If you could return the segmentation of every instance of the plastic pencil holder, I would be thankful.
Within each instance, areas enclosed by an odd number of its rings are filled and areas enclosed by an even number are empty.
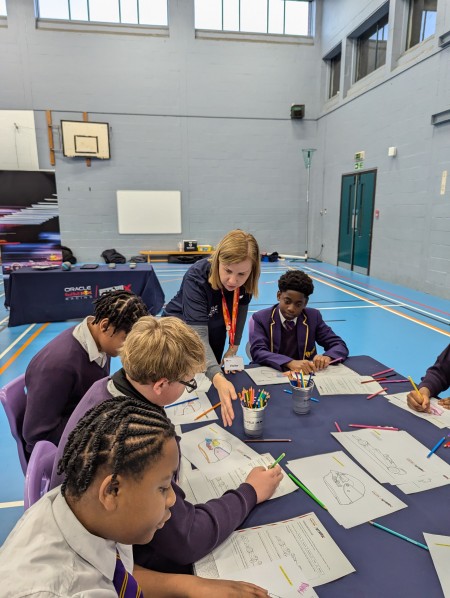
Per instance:
[[[245,435],[254,438],[261,437],[263,433],[264,421],[264,416],[266,407],[256,408],[248,408],[241,404],[243,412],[243,417],[244,431]]]
[[[309,413],[311,401],[310,400],[313,395],[314,390],[315,386],[314,381],[311,379],[306,387],[299,386],[295,383],[291,381],[293,407],[293,411],[297,414],[305,414]]]

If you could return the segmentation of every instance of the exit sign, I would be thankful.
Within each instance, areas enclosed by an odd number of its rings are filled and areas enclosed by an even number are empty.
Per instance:
[[[354,169],[355,170],[359,170],[363,169],[363,162],[361,161],[357,162],[355,162]]]

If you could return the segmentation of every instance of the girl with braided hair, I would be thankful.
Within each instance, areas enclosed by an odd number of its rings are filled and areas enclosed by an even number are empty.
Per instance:
[[[0,551],[0,573],[2,577],[2,594],[12,598],[16,596],[78,598],[96,596],[104,598],[130,597],[138,598],[143,595],[133,575],[133,560],[131,544],[149,542],[157,530],[162,528],[170,516],[170,509],[176,500],[171,484],[171,479],[178,466],[178,450],[173,426],[163,410],[134,398],[118,396],[102,403],[87,412],[69,436],[59,467],[64,476],[63,484],[48,493],[25,513]]]
[[[27,401],[24,419],[23,433],[27,451],[30,455],[34,445],[38,440],[48,440],[57,445],[69,418],[78,403],[93,383],[107,376],[110,370],[110,358],[117,355],[134,323],[140,318],[148,314],[148,310],[141,298],[131,292],[123,290],[117,290],[102,294],[94,303],[94,315],[86,318],[79,324],[62,332],[36,354],[28,365],[25,375],[25,382],[27,389]]]

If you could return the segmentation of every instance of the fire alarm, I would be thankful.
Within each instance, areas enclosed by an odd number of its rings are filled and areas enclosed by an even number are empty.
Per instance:
[[[305,105],[303,104],[292,104],[290,113],[291,119],[302,119],[304,118],[305,110]]]

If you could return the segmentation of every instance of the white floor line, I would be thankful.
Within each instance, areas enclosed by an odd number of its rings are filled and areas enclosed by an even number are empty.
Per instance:
[[[9,314],[8,316],[1,321],[0,320],[0,325],[4,323],[9,320]]]
[[[364,305],[360,306],[349,306],[329,307],[325,307],[315,308],[321,311],[328,310],[332,310],[359,309],[380,309],[382,308],[381,304],[380,306],[376,305]],[[255,313],[261,310],[250,310],[249,308],[248,312],[251,313]]]
[[[326,274],[318,270],[309,267],[308,270],[317,274],[333,280],[344,286],[349,286],[357,290],[377,297],[388,301],[400,307],[407,307],[423,315],[439,320],[445,324],[449,324],[449,320],[438,315],[419,308],[406,302],[397,300],[393,298],[374,291],[346,281],[345,283],[340,279],[329,274]]]
[[[0,360],[20,341],[23,337],[27,335],[30,330],[36,326],[36,324],[32,324],[12,343],[0,354]]]
[[[14,501],[10,502],[0,503],[0,509],[7,508],[18,507],[22,507],[24,506],[24,502],[23,500],[21,501]]]

